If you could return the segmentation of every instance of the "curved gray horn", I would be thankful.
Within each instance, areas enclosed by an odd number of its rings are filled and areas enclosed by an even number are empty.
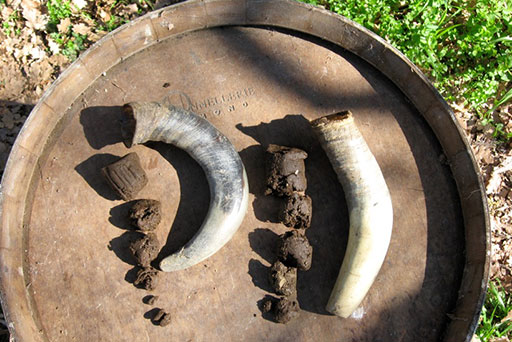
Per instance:
[[[126,116],[126,121],[123,125],[123,133],[127,147],[149,141],[159,141],[174,145],[184,150],[201,165],[204,171],[208,181],[210,192],[210,206],[204,222],[192,239],[180,250],[164,258],[160,263],[161,270],[167,272],[185,269],[202,261],[214,254],[230,240],[239,227],[246,213],[248,202],[248,185],[246,173],[239,155],[228,139],[206,120],[195,114],[173,106],[165,106],[156,102],[134,102],[125,104],[123,108]]]

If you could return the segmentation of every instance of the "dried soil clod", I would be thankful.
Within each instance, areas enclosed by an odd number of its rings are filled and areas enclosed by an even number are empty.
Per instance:
[[[312,212],[312,201],[310,197],[306,195],[302,195],[297,193],[294,193],[284,201],[279,214],[279,219],[285,226],[299,229],[304,228],[304,229],[309,228],[311,224]]]
[[[159,296],[149,295],[145,297],[144,296],[143,302],[146,304],[150,305],[154,305],[154,303],[158,300]]]
[[[130,245],[130,249],[136,260],[138,265],[145,267],[151,266],[150,264],[157,256],[159,252],[160,246],[158,239],[154,233],[149,233],[147,234],[141,234],[141,237]]]
[[[296,267],[301,270],[309,270],[312,262],[312,247],[304,234],[297,230],[292,230],[282,235],[281,238],[278,254],[279,259],[287,266],[292,267]]]
[[[129,217],[133,225],[142,231],[152,231],[156,229],[161,220],[161,203],[156,200],[146,199],[142,199],[135,202],[133,206],[130,209],[129,213]]]
[[[154,321],[158,321],[162,319],[162,318],[165,314],[165,311],[163,309],[159,309],[159,310],[155,315],[153,319]]]
[[[277,322],[285,324],[289,322],[298,316],[299,308],[298,302],[294,299],[292,299],[285,297],[281,297],[278,302],[274,304],[274,312],[275,318]]]
[[[272,266],[270,271],[269,278],[271,285],[277,294],[288,296],[296,295],[297,273],[297,269],[294,267],[288,267],[281,262],[277,260]]]
[[[159,325],[163,327],[169,325],[171,322],[171,315],[169,313],[165,312],[160,320]]]
[[[120,196],[124,200],[132,200],[141,189],[147,184],[148,180],[146,175],[140,163],[140,160],[137,154],[132,152],[126,155],[119,160],[103,168],[102,172],[108,183]]]
[[[137,276],[135,281],[134,282],[134,286],[139,286],[147,290],[151,291],[155,289],[157,285],[158,279],[158,270],[152,267],[143,267],[145,268],[141,268],[137,273]]]
[[[156,323],[157,323],[161,326],[166,326],[170,324],[171,320],[171,315],[163,310],[164,309],[159,309],[159,310],[155,315],[153,318],[153,322]]]
[[[266,164],[267,172],[267,188],[265,192],[266,195],[271,194],[279,196],[290,196],[295,192],[302,192],[306,190],[307,184],[305,173],[305,166],[304,161],[308,156],[306,152],[297,148],[293,148],[289,147],[270,144],[267,150],[267,160]]]
[[[270,299],[269,299],[263,303],[262,311],[265,313],[270,312],[272,310],[273,304],[272,300]]]

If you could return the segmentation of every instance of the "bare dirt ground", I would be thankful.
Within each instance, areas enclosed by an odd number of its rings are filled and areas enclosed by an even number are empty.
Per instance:
[[[45,31],[48,21],[48,14],[40,1],[34,0],[16,0],[2,5],[0,14],[3,23],[12,23],[8,33],[5,28],[0,33],[0,175],[3,173],[11,148],[24,122],[35,104],[49,86],[70,63],[69,59],[61,54],[61,48]],[[491,216],[492,232],[492,253],[491,278],[499,280],[510,291],[512,287],[512,217],[510,213],[512,206],[512,153],[510,145],[496,142],[492,135],[492,127],[484,127],[461,105],[451,104],[458,121],[464,130],[478,162],[486,187]],[[64,34],[71,27],[72,31],[88,34],[87,46],[91,44],[107,33],[97,28],[93,22],[106,22],[116,15],[129,19],[142,14],[151,9],[146,5],[134,4],[118,6],[117,1],[111,0],[96,2],[88,2],[81,0],[72,0],[78,7],[92,14],[90,19],[77,14],[71,16],[69,21],[63,20],[57,29]],[[501,109],[500,117],[505,126],[512,126],[512,105]],[[0,314],[0,341],[9,339],[4,317]],[[156,8],[178,1],[165,1],[154,4]],[[13,20],[13,12],[17,19]]]

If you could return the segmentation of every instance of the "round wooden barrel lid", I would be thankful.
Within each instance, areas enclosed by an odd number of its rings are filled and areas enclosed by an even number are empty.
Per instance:
[[[2,300],[12,335],[19,341],[390,341],[468,341],[477,323],[486,288],[490,248],[488,215],[483,187],[471,152],[448,106],[417,67],[383,40],[351,21],[318,8],[286,0],[209,0],[189,1],[148,14],[107,35],[67,69],[41,99],[27,121],[13,149],[2,181],[0,255]],[[202,114],[231,140],[246,166],[250,189],[250,207],[238,232],[226,246],[202,263],[183,271],[161,274],[157,289],[149,293],[132,285],[135,270],[127,247],[134,235],[125,216],[130,203],[118,200],[101,176],[100,169],[130,152],[137,152],[149,181],[138,197],[162,201],[162,221],[156,235],[164,245],[162,255],[178,249],[197,231],[209,207],[209,190],[203,171],[188,154],[174,147],[156,142],[127,149],[123,144],[120,129],[121,105],[133,101],[162,101]],[[390,247],[380,273],[356,314],[343,320],[324,311],[346,249],[349,222],[343,190],[308,124],[308,120],[349,109],[380,166],[393,199],[394,223]],[[272,294],[267,279],[270,264],[276,259],[276,239],[288,229],[276,221],[279,199],[265,195],[264,153],[269,143],[295,147],[306,150],[307,194],[313,199],[313,222],[306,234],[314,248],[312,269],[298,272],[299,317],[287,324],[277,324],[262,313],[262,299]],[[172,315],[170,326],[155,326],[149,318],[160,307]],[[142,300],[148,294],[159,295],[157,303],[148,306]]]

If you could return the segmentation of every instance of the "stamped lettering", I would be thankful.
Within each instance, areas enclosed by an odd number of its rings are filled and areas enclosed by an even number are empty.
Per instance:
[[[164,104],[173,105],[196,113],[204,117],[210,115],[219,116],[223,114],[236,112],[237,109],[247,108],[249,105],[250,98],[256,94],[255,89],[251,87],[247,87],[242,89],[227,92],[197,100],[183,92],[178,90],[171,90],[168,94],[162,101]]]

